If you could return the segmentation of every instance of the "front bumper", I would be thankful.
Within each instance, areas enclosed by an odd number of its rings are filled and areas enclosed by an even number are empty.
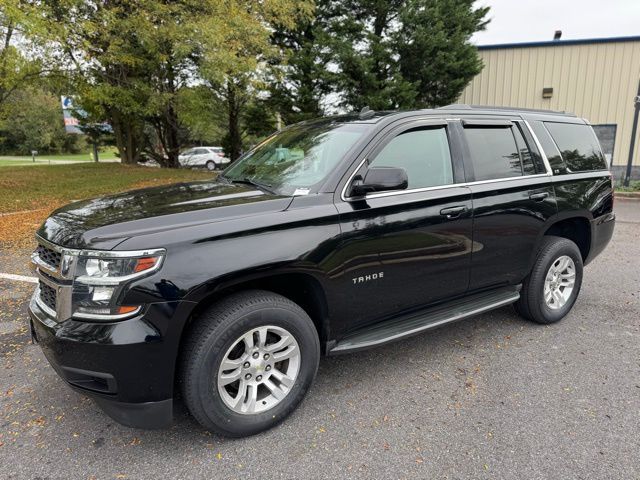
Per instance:
[[[53,320],[39,305],[33,297],[29,306],[29,312],[32,335],[43,351],[47,359],[62,379],[72,388],[89,396],[110,416],[119,423],[136,428],[159,428],[169,425],[172,420],[173,381],[181,326],[181,322],[168,320],[180,318],[181,302],[169,302],[150,304],[142,314],[124,321],[109,323],[92,323],[70,319],[59,323]]]

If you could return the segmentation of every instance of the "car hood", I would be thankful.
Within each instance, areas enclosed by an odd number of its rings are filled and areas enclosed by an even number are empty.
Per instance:
[[[183,183],[142,189],[73,203],[57,210],[47,219],[37,232],[43,239],[68,248],[87,249],[111,249],[130,237],[201,224],[218,222],[229,219],[285,210],[291,202],[291,197],[268,194],[251,186],[209,181],[201,182]]]

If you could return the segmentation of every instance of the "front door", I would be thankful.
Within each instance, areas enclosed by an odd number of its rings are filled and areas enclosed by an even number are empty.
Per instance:
[[[472,213],[471,192],[464,184],[461,159],[446,122],[414,121],[391,130],[370,152],[354,174],[364,176],[368,167],[403,167],[407,172],[409,184],[406,190],[368,194],[365,198],[350,197],[348,185],[336,205],[339,211],[342,237],[337,253],[343,266],[342,290],[348,298],[336,335],[388,318],[402,311],[410,311],[467,292],[472,246]]]

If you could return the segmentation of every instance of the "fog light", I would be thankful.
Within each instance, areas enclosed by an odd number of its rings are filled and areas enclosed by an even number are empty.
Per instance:
[[[94,287],[92,297],[93,302],[108,302],[111,298],[113,296],[114,288],[104,287]]]

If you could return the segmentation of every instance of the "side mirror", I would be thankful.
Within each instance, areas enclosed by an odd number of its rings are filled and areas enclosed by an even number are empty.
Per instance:
[[[408,177],[405,168],[387,167],[373,167],[368,170],[363,180],[359,174],[354,179],[351,186],[351,195],[356,196],[364,196],[369,193],[396,190],[402,190],[408,188]]]

